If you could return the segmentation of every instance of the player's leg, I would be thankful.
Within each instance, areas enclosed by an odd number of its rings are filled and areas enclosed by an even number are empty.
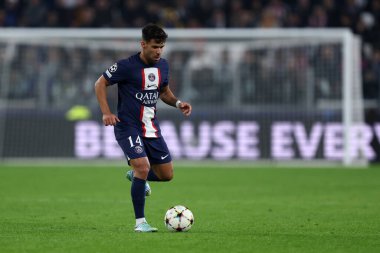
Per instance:
[[[149,170],[148,176],[147,177],[147,181],[157,181],[162,181],[161,179],[157,177],[153,170]],[[133,175],[134,175],[134,171],[132,170],[128,170],[126,174],[126,178],[130,181],[132,181]],[[150,196],[151,194],[151,189],[149,183],[147,182],[146,185],[145,189],[146,193],[146,196]]]
[[[151,165],[151,167],[148,173],[147,180],[148,181],[170,181],[173,177],[173,166],[172,162],[168,162],[170,163],[160,164],[155,164]],[[134,173],[134,171],[133,170],[129,170],[126,176],[128,180],[132,181]],[[151,194],[151,189],[147,181],[146,186],[145,188],[146,196],[152,195]]]
[[[149,172],[149,174],[154,174],[155,178],[159,179],[155,181],[168,181],[172,180],[173,176],[173,163],[171,162],[168,163],[160,164],[153,164],[151,165],[151,169]]]
[[[134,171],[132,180],[131,191],[131,195],[136,221],[135,231],[140,232],[154,232],[158,230],[152,227],[146,222],[145,217],[144,211],[145,205],[145,186],[150,166],[144,147],[141,142],[139,136],[130,136],[127,138],[116,138],[125,155],[128,159],[130,158],[129,162]],[[115,135],[117,136],[115,131]]]
[[[130,162],[134,172],[134,177],[132,178],[131,195],[132,200],[136,219],[136,226],[143,221],[145,221],[144,206],[145,208],[145,184],[147,176],[149,169],[149,162],[146,156],[141,158],[133,159],[132,158]]]
[[[160,138],[150,139],[144,139],[144,145],[147,156],[151,165],[147,178],[148,181],[170,181],[173,177],[173,165],[171,156],[165,141],[161,136]]]
[[[130,170],[128,170],[126,174],[126,178],[130,181],[132,182],[134,175],[134,170],[132,169]],[[151,188],[148,182],[146,180],[145,189],[145,196],[150,196],[152,192],[151,189]],[[148,175],[147,180],[149,180],[149,174],[151,174],[149,169],[149,171]],[[130,159],[128,159],[128,165],[132,166],[130,164]],[[152,181],[154,181],[153,179]]]
[[[142,158],[131,159],[130,162],[134,172],[134,176],[132,180],[131,192],[131,196],[134,208],[135,215],[136,221],[135,232],[154,232],[158,229],[150,226],[146,221],[144,212],[145,206],[145,189],[146,179],[148,175],[150,165],[147,157],[140,157]]]

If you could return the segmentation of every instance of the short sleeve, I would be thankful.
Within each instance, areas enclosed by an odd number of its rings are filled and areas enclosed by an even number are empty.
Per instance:
[[[168,85],[169,83],[169,66],[166,60],[165,59],[165,63],[163,69],[163,74],[162,87],[164,87]]]
[[[122,61],[118,61],[108,68],[103,74],[104,78],[112,85],[112,84],[116,84],[122,81],[126,80],[127,73],[127,69],[125,65]]]

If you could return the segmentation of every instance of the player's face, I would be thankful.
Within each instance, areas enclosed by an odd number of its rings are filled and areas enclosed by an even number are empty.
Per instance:
[[[149,64],[153,64],[158,62],[160,59],[163,51],[164,45],[165,47],[165,42],[157,42],[153,39],[149,41],[143,41],[141,42],[142,52],[144,58]]]

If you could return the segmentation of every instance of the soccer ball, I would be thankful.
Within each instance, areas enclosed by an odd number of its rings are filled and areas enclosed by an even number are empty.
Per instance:
[[[176,232],[188,231],[192,226],[194,222],[194,218],[193,213],[186,207],[181,205],[177,205],[167,210],[164,220],[166,228],[171,231],[178,231]]]

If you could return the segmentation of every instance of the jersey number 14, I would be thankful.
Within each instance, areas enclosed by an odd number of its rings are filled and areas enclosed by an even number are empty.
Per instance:
[[[137,137],[134,144],[132,137],[133,136],[129,136],[128,139],[130,143],[130,146],[131,148],[138,144],[139,146],[143,146],[142,145],[141,141],[140,136],[137,136]]]

